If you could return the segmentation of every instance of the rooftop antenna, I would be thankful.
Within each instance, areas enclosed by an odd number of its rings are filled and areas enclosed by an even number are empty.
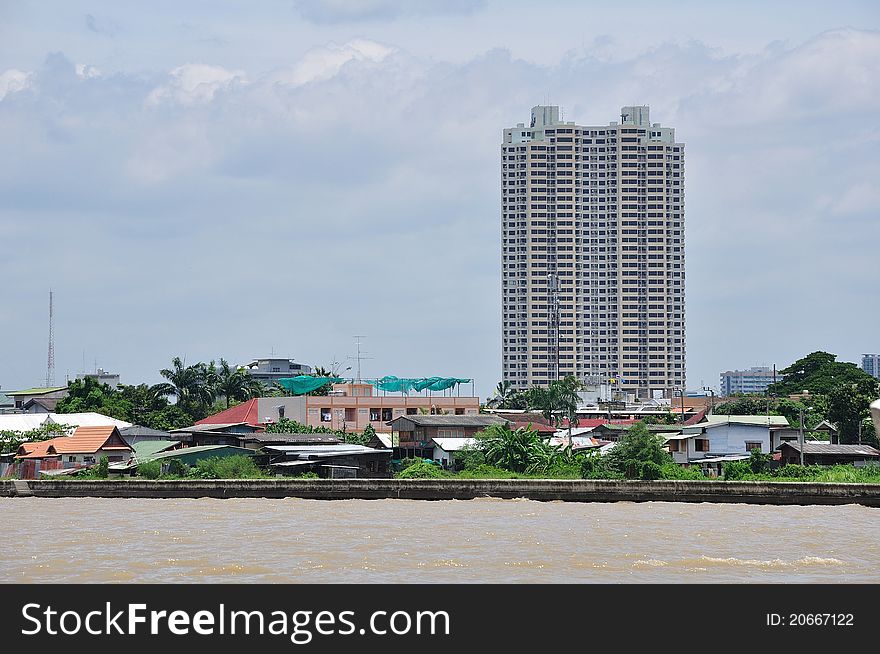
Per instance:
[[[356,382],[359,383],[362,381],[361,374],[361,361],[374,358],[370,356],[365,355],[369,353],[362,353],[360,348],[362,336],[357,335],[352,337],[356,340],[356,348],[357,353],[355,357],[348,356],[347,359],[357,360],[357,373]]]
[[[48,345],[47,370],[46,378],[45,387],[53,387],[55,383],[55,367],[54,344],[54,319],[53,292],[50,288],[49,295],[49,322]]]

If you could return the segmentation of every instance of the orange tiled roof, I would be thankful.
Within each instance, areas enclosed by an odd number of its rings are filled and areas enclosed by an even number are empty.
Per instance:
[[[50,455],[48,451],[50,445],[58,438],[43,441],[27,442],[21,444],[16,454],[16,458],[43,458]]]
[[[59,454],[74,453],[93,453],[103,449],[131,449],[122,445],[110,446],[106,448],[103,447],[111,438],[115,431],[121,440],[118,430],[115,426],[81,426],[76,428],[72,436],[53,439],[50,449]]]

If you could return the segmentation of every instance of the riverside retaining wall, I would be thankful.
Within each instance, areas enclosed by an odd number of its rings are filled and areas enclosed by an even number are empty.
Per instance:
[[[163,481],[137,480],[68,480],[0,481],[0,496],[136,498],[230,498],[245,497],[327,499],[380,499],[463,500],[479,498],[521,498],[544,501],[613,502],[619,501],[724,502],[759,504],[825,504],[829,505],[850,504],[880,506],[880,484],[841,484],[797,482],[640,481],[594,480],[383,479],[263,479],[259,480],[185,480]]]

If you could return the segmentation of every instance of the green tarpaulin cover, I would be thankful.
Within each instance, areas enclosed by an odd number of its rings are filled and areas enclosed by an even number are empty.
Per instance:
[[[300,395],[308,393],[331,383],[341,383],[344,379],[336,377],[315,377],[307,375],[300,375],[295,377],[278,379],[278,383],[285,389],[295,395]]]
[[[393,376],[386,376],[378,380],[369,382],[380,390],[395,392],[409,393],[411,391],[421,392],[425,390],[436,391],[442,391],[453,387],[458,384],[470,382],[472,379],[460,378],[441,377],[405,378],[400,378]]]

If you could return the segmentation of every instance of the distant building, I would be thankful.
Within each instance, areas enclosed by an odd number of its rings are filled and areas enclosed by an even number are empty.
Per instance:
[[[77,376],[77,379],[84,379],[91,378],[102,384],[108,385],[112,388],[117,388],[120,382],[120,375],[118,374],[108,372],[101,368],[97,368],[95,372],[89,373],[83,373]]]
[[[675,138],[675,129],[650,122],[648,105],[622,106],[619,123],[584,125],[562,120],[559,106],[541,105],[531,108],[531,122],[504,129],[501,150],[501,277],[502,379],[521,390],[572,375],[593,385],[613,385],[615,391],[643,398],[668,397],[685,385],[685,144]]]
[[[769,367],[753,367],[747,370],[737,370],[722,372],[720,376],[720,396],[728,396],[738,394],[757,394],[764,393],[769,385],[774,383],[774,371]],[[776,372],[775,381],[781,380],[784,376]]]
[[[878,379],[880,379],[880,354],[863,354],[861,366],[864,371],[869,374]]]
[[[32,399],[48,400],[59,400],[67,397],[68,393],[67,387],[44,387],[32,388],[16,391],[9,391],[4,394],[14,401],[14,407],[17,409],[23,409],[25,405]]]
[[[392,430],[392,443],[397,458],[413,457],[435,459],[440,457],[434,457],[437,438],[442,444],[450,439],[471,439],[478,433],[493,425],[501,425],[509,423],[505,419],[492,415],[404,415],[396,418],[388,423]],[[448,453],[451,448],[444,447]]]
[[[312,373],[312,367],[298,363],[291,359],[275,357],[265,357],[256,359],[247,364],[241,366],[250,376],[269,384],[280,379],[300,375],[307,375]]]

